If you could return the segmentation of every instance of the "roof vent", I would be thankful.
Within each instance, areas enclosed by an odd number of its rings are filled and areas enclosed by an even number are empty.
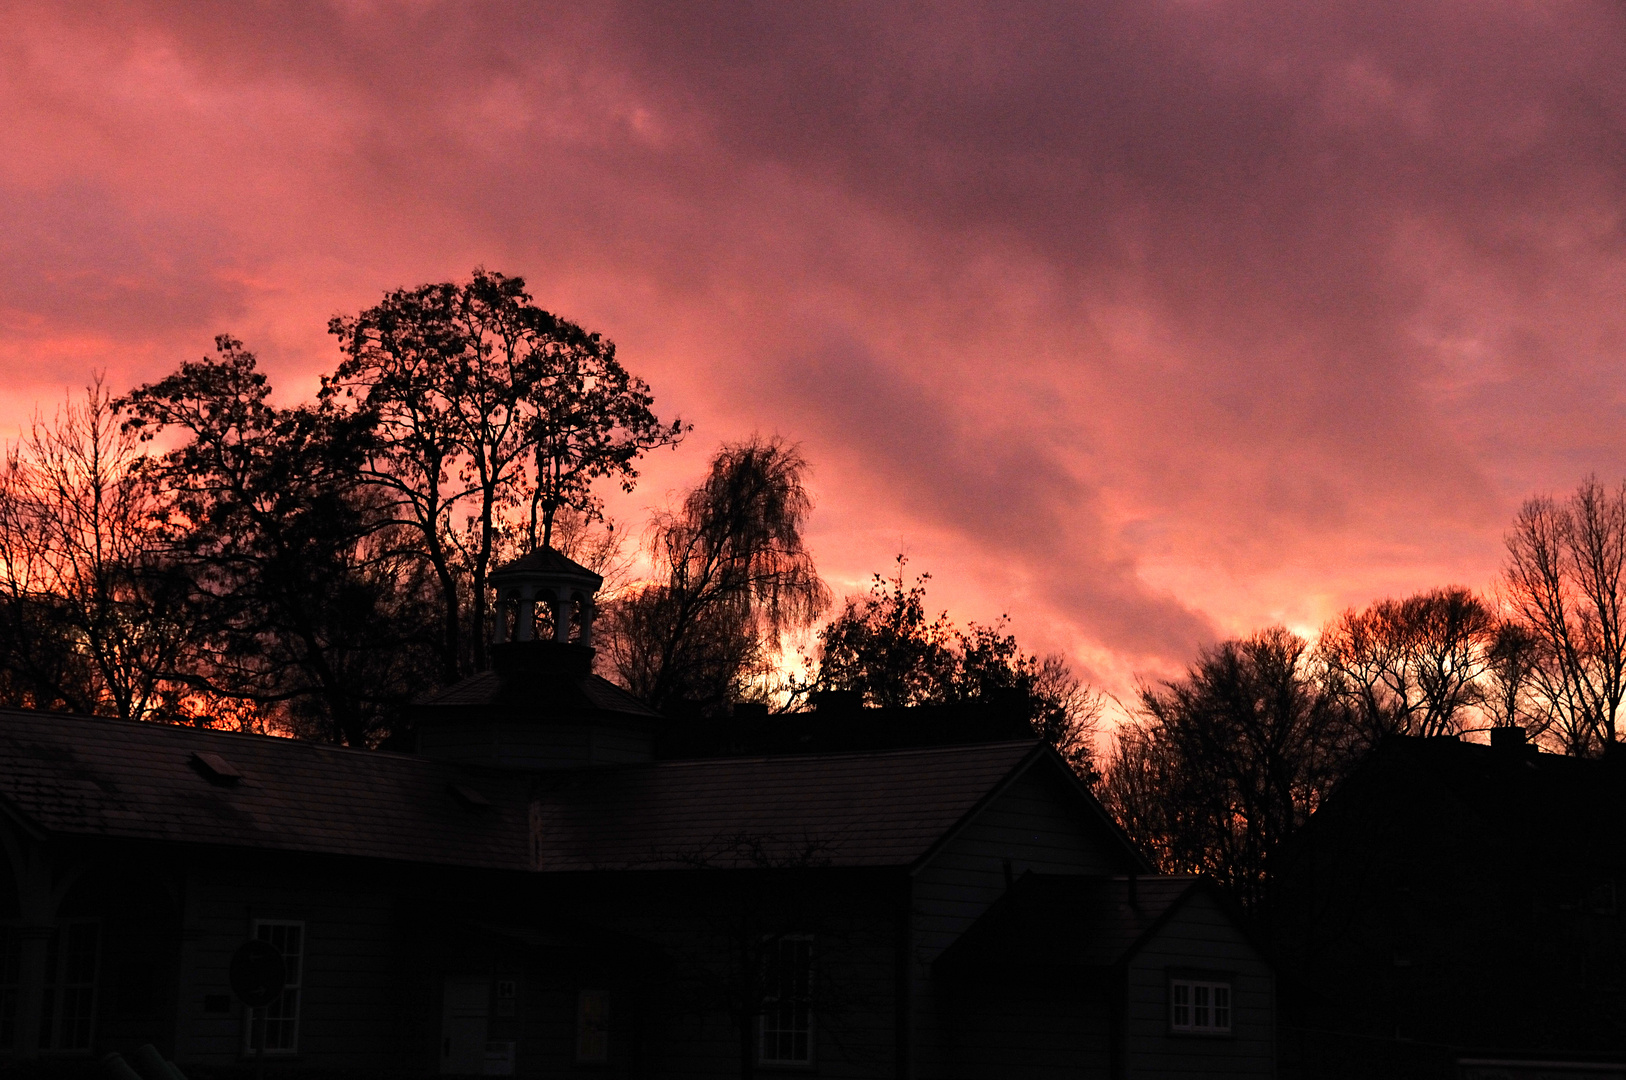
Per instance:
[[[192,762],[212,781],[223,783],[235,783],[242,779],[242,773],[224,757],[216,753],[205,751],[197,751],[192,754]]]
[[[458,783],[448,783],[448,790],[468,807],[475,809],[482,809],[490,806],[490,800],[480,792]]]

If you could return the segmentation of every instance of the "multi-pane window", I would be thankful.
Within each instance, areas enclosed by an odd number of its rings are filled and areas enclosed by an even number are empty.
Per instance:
[[[1170,1028],[1176,1032],[1199,1034],[1228,1034],[1231,1029],[1231,988],[1229,983],[1186,979],[1171,979],[1170,984]]]
[[[769,945],[763,1013],[760,1023],[759,1059],[762,1064],[807,1064],[811,1062],[812,1036],[812,993],[813,939],[808,936],[786,936]]]
[[[297,1051],[304,948],[304,924],[298,921],[256,920],[253,927],[254,937],[271,945],[282,954],[287,979],[281,995],[263,1010],[263,1022],[260,1014],[262,1010],[250,1010],[244,1048],[251,1053],[258,1051],[263,1030],[266,1053],[292,1053]]]
[[[578,993],[576,1060],[580,1063],[602,1063],[608,1061],[609,1025],[609,996],[607,991],[584,989]]]
[[[39,1046],[42,1051],[87,1051],[91,1046],[96,1006],[100,926],[95,920],[70,920],[50,930],[46,942],[46,957],[41,999]],[[18,1025],[21,991],[22,932],[15,926],[0,926],[0,1051],[14,1051],[19,1043]]]
[[[99,946],[99,924],[94,921],[74,921],[61,924],[48,939],[39,1046],[42,1050],[81,1051],[90,1049],[94,1016]]]

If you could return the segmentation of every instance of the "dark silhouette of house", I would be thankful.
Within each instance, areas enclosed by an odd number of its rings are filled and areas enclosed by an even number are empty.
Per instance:
[[[1032,738],[975,741],[972,720],[947,718],[932,745],[918,718],[847,710],[781,721],[759,715],[685,735],[590,670],[593,575],[549,551],[493,574],[500,605],[492,668],[421,702],[417,754],[346,749],[244,734],[30,712],[0,712],[0,1053],[20,1059],[127,1051],[149,1041],[198,1078],[246,1068],[263,1042],[268,1074],[731,1076],[762,1068],[856,1077],[1126,1076],[1213,1071],[1264,1078],[1273,1072],[1273,976],[1228,911],[1197,881],[1156,876],[1060,758]],[[289,985],[258,1021],[230,995],[228,959],[250,937],[269,942],[285,955]]]
[[[1588,760],[1538,753],[1518,729],[1504,729],[1487,746],[1449,738],[1390,738],[1318,811],[1278,865],[1270,912],[1284,985],[1283,1056],[1306,1076],[1444,1076],[1494,1078],[1626,1075],[1626,955],[1616,891],[1626,873],[1626,761]]]

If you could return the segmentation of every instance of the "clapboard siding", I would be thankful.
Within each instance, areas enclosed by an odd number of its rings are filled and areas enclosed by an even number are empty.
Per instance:
[[[1198,892],[1182,905],[1129,962],[1126,983],[1126,1057],[1131,1077],[1223,1076],[1265,1079],[1274,1075],[1275,1047],[1274,1016],[1274,982],[1271,970],[1234,924],[1206,893]],[[1201,968],[1232,973],[1233,1037],[1210,1038],[1171,1034],[1168,1027],[1168,981],[1170,968]]]
[[[298,1058],[319,1067],[370,1070],[401,1065],[402,999],[399,965],[400,935],[394,916],[395,896],[387,882],[337,873],[302,873],[284,876],[262,870],[204,866],[195,869],[188,883],[184,930],[187,964],[180,993],[176,1061],[219,1065],[239,1060],[244,1046],[244,1015],[235,1005],[229,1014],[205,1014],[204,997],[229,993],[228,965],[233,951],[249,936],[254,919],[296,920],[305,923]]]
[[[938,999],[929,964],[988,908],[1007,888],[1006,860],[1013,877],[1028,871],[1064,874],[1113,874],[1128,869],[1128,857],[1098,823],[1090,820],[1068,779],[1056,773],[1049,759],[1039,759],[992,800],[915,875],[913,896],[914,954],[914,996],[918,1075],[923,1078],[964,1074],[953,1050],[951,1007]],[[1032,1040],[1007,1024],[998,1037],[1009,1045],[993,1047],[987,1052],[1014,1056],[1026,1053]]]

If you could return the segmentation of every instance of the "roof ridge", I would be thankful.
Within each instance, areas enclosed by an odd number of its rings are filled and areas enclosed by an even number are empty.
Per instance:
[[[291,736],[213,728],[151,720],[138,720],[125,718],[7,707],[0,709],[0,716],[13,715],[22,717],[79,722],[90,724],[123,725],[133,729],[174,732],[215,738],[224,737],[259,740],[282,745],[303,747],[314,750],[422,761],[434,760],[415,753],[393,750],[352,747],[303,739]]]
[[[1021,747],[1026,753],[1041,741],[1036,737],[1030,740],[991,740],[986,742],[863,750],[798,752],[794,751],[772,754],[736,755],[718,755],[702,758],[688,758],[656,761],[652,764],[662,767],[695,766],[728,763],[760,762],[794,760],[824,760],[858,758],[872,758],[958,753],[1002,747]]]

